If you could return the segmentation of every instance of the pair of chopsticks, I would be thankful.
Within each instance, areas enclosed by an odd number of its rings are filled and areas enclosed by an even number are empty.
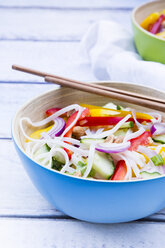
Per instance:
[[[165,100],[159,99],[154,97],[127,91],[111,87],[108,87],[91,83],[91,84],[70,79],[58,76],[51,74],[28,68],[17,65],[12,65],[12,69],[39,76],[44,78],[46,82],[49,82],[57,84],[63,86],[79,90],[90,93],[112,98],[113,99],[119,100],[138,105],[150,108],[161,111],[165,111]]]

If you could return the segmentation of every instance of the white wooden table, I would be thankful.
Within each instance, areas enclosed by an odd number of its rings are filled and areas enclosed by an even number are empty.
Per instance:
[[[130,13],[133,7],[143,2],[143,0],[83,0],[79,1],[73,0],[34,0],[0,0],[0,111],[0,220],[0,247],[5,248],[35,248],[60,247],[97,248],[101,247],[126,248],[147,248],[151,247],[160,248],[165,247],[165,211],[135,222],[123,224],[108,225],[92,224],[79,221],[71,218],[53,208],[37,191],[26,174],[14,149],[10,132],[11,120],[16,110],[26,101],[38,94],[55,87],[54,85],[44,83],[40,78],[33,76],[24,74],[11,70],[11,65],[15,63],[47,71],[77,79],[88,81],[96,80],[91,71],[90,67],[80,63],[78,54],[79,42],[90,24],[96,21],[104,19],[113,19],[122,24],[130,28]]]

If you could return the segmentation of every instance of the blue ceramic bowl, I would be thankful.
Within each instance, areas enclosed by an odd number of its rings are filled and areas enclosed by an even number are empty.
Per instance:
[[[36,187],[43,196],[56,208],[68,215],[75,218],[86,221],[98,223],[115,223],[133,221],[150,215],[160,210],[165,207],[165,194],[163,190],[165,187],[165,177],[163,176],[154,179],[135,181],[123,181],[121,182],[94,180],[78,178],[55,171],[44,167],[36,163],[25,154],[23,147],[24,139],[20,131],[19,124],[19,118],[25,116],[29,117],[34,121],[41,120],[44,116],[44,112],[45,110],[54,106],[65,106],[69,104],[85,102],[85,103],[102,105],[112,100],[107,98],[65,88],[61,88],[61,89],[48,92],[32,100],[26,104],[17,112],[12,124],[12,134],[16,149],[29,176]],[[113,87],[117,87],[121,89],[129,90],[140,93],[140,92],[162,98],[165,97],[165,93],[160,92],[156,90],[141,86],[123,83],[111,83],[113,82],[105,84]],[[148,109],[135,106],[137,110],[145,111]],[[26,132],[29,133],[32,131],[30,127],[26,127]],[[112,101],[118,103],[122,103],[116,101]]]

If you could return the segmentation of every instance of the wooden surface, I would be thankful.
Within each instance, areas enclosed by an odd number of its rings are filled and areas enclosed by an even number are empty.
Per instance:
[[[11,70],[11,64],[15,63],[24,65],[85,81],[93,81],[97,79],[92,75],[90,67],[82,63],[79,54],[79,42],[87,29],[93,22],[105,19],[113,19],[131,29],[130,20],[130,13],[132,8],[144,2],[143,0],[84,0],[80,1],[72,0],[49,0],[45,1],[41,0],[0,0],[0,15],[1,19],[0,36],[0,117],[0,157],[1,161],[0,166],[0,247],[8,248],[12,247],[23,248],[45,248],[49,247],[54,248],[68,247],[93,248],[101,247],[126,248],[146,248],[153,247],[160,248],[164,247],[165,238],[165,212],[164,210],[151,216],[136,222],[131,223],[110,225],[91,224],[72,219],[52,207],[37,191],[34,187],[23,169],[12,143],[10,130],[11,120],[16,110],[26,101],[40,93],[59,86],[44,83],[40,78],[24,74]]]

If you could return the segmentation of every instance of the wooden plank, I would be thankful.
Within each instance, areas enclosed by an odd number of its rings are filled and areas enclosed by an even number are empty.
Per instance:
[[[66,216],[55,209],[48,203],[42,197],[37,191],[32,184],[30,180],[26,174],[16,153],[14,146],[11,140],[0,140],[0,155],[1,159],[0,168],[1,173],[0,174],[0,217],[6,217],[4,216],[15,217],[31,217],[35,218],[39,217],[46,218],[66,218]],[[154,215],[150,217],[146,218],[146,220],[161,221],[165,221],[165,210],[161,211],[161,212]]]
[[[49,0],[45,1],[41,0],[34,0],[36,1],[30,0],[4,0],[0,0],[0,6],[13,7],[13,6],[22,7],[47,7],[61,8],[65,9],[72,8],[131,8],[146,2],[145,0],[116,0],[118,1],[112,0],[104,0],[100,1],[96,0],[84,0],[80,1],[74,0],[66,1],[68,0],[53,0],[55,1]]]
[[[11,125],[12,117],[13,119],[15,113],[21,105],[25,102],[29,100],[33,97],[39,94],[54,88],[56,88],[59,86],[51,85],[44,85],[40,84],[36,85],[24,84],[0,84],[0,100],[1,98],[0,105],[0,113],[1,117],[0,128],[0,137],[11,137]],[[19,96],[19,97],[16,96],[20,95]]]
[[[37,191],[26,174],[16,153],[13,142],[8,140],[0,140],[0,155],[1,159],[0,168],[1,173],[0,174],[0,216],[7,216],[5,215],[16,216],[42,216],[64,216],[56,210],[45,200],[42,197]]]
[[[91,81],[96,80],[92,73],[90,66],[86,64],[83,64],[79,56],[79,44],[76,42],[18,42],[14,42],[0,41],[0,59],[1,63],[0,72],[0,78],[1,82],[6,81],[31,81],[40,82],[44,80],[39,77],[35,76],[18,72],[11,69],[12,63],[19,64],[30,67],[64,76],[82,80],[87,80]]]
[[[109,10],[105,9],[104,11],[82,10],[76,11],[70,10],[66,11],[60,10],[62,11],[47,9],[11,9],[4,9],[0,9],[1,23],[0,36],[0,40],[17,40],[26,41],[30,40],[35,41],[57,41],[61,40],[68,41],[73,41],[71,40],[79,41],[82,37],[91,24],[97,21],[104,20],[112,20],[116,22],[120,23],[125,27],[130,29],[131,25],[130,16],[130,11],[117,11]]]
[[[38,247],[43,248],[60,248],[64,247],[71,248],[106,248],[110,247],[117,248],[149,248],[153,247],[160,248],[164,247],[165,237],[165,229],[163,223],[136,223],[120,224],[112,225],[92,224],[83,222],[73,221],[67,221],[59,220],[61,221],[48,220],[14,219],[0,219],[0,236],[1,244],[5,244],[5,248],[10,248],[14,247],[21,248],[34,248]]]

